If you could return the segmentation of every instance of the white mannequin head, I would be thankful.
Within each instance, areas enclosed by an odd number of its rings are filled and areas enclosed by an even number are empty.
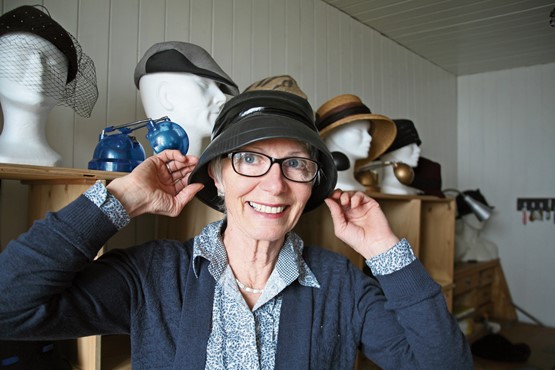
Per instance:
[[[498,248],[496,244],[480,236],[480,232],[485,226],[487,222],[478,220],[478,218],[472,213],[461,216],[457,221],[456,225],[455,256],[456,260],[464,262],[473,261],[483,262],[498,258]]]
[[[200,156],[210,138],[215,121],[228,96],[236,96],[239,92],[238,87],[221,68],[207,51],[199,45],[180,41],[165,41],[151,45],[135,66],[134,77],[134,82],[139,91],[145,112],[148,117],[154,119],[166,116],[185,130],[189,139],[189,149],[187,154]]]
[[[22,32],[15,32],[0,36],[0,65],[20,72],[21,78],[15,79],[4,77],[0,77],[0,103],[4,117],[3,130],[0,136],[0,162],[52,166],[57,166],[61,164],[61,156],[48,145],[46,138],[46,124],[48,115],[52,108],[59,103],[65,88],[65,80],[53,77],[61,75],[67,76],[68,65],[63,53],[50,42],[34,34]],[[2,53],[8,43],[12,45],[9,53]],[[49,84],[49,96],[42,93]],[[22,46],[14,49],[14,44]],[[59,85],[59,96],[57,87]]]
[[[420,146],[415,143],[412,143],[382,155],[380,159],[387,162],[402,162],[413,168],[417,166],[421,151]],[[381,185],[381,192],[389,194],[395,194],[408,195],[419,194],[419,190],[403,184],[394,176],[393,166],[386,166],[383,170]]]
[[[215,121],[222,107],[226,100],[226,96],[213,80],[185,72],[157,72],[142,76],[139,82],[139,89],[143,107],[147,116],[154,119],[167,116],[174,122],[180,125],[186,132],[189,138],[189,149],[188,154],[199,156],[204,148],[203,139],[209,138]]]
[[[347,170],[342,171],[338,171],[338,179],[336,187],[345,190],[359,190],[364,191],[365,187],[357,181],[354,175],[355,160],[367,158],[371,146],[372,138],[369,132],[370,124],[370,120],[356,120],[337,127],[330,131],[328,135],[323,139],[330,152],[336,151],[345,154],[349,160],[350,166]]]

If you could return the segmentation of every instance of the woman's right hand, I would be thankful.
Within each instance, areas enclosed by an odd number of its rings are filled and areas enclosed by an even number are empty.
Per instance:
[[[188,202],[203,188],[204,184],[188,184],[189,177],[198,162],[198,158],[194,156],[185,156],[178,150],[166,150],[156,155],[149,157],[127,175],[113,180],[107,186],[108,191],[120,201],[131,218],[147,213],[170,216],[177,216]]]

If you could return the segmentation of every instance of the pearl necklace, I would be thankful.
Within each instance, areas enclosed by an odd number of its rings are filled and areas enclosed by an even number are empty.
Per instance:
[[[235,279],[237,284],[241,290],[243,290],[248,293],[257,294],[262,294],[264,290],[265,289],[257,289],[249,287],[242,283],[237,279]]]

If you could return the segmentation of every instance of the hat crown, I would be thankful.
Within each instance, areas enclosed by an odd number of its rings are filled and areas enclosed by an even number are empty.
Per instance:
[[[317,132],[312,109],[308,101],[300,96],[280,90],[255,90],[243,92],[243,93],[231,99],[225,104],[217,118],[212,133],[212,140],[221,134],[235,123],[243,120],[250,116],[259,115],[268,115],[289,117],[303,123],[313,131]]]
[[[281,75],[269,77],[253,83],[244,90],[244,92],[253,91],[280,91],[289,93],[295,95],[304,99],[308,99],[306,95],[300,88],[295,79],[288,75]]]
[[[371,113],[369,108],[364,104],[358,96],[351,94],[342,94],[331,99],[326,102],[317,110],[316,115],[322,119],[324,119],[331,114],[347,109],[355,107],[363,107],[368,109],[368,113]]]

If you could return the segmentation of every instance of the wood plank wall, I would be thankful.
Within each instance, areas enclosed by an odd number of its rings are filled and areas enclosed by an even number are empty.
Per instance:
[[[49,144],[62,155],[64,167],[85,168],[91,158],[101,130],[108,125],[130,122],[145,117],[133,80],[133,71],[138,60],[152,44],[166,40],[180,40],[195,43],[205,48],[242,89],[254,81],[271,75],[290,74],[298,81],[315,109],[326,100],[344,92],[359,95],[373,112],[395,118],[408,118],[413,120],[422,139],[422,155],[441,163],[444,185],[455,185],[457,172],[456,77],[441,69],[319,0],[46,0],[40,1],[0,0],[0,11],[5,12],[21,5],[41,3],[47,7],[53,17],[78,39],[84,50],[95,62],[99,92],[99,98],[90,118],[82,118],[65,107],[57,107],[51,112],[47,128]],[[20,214],[21,205],[26,202],[25,195],[18,193],[19,185],[3,180],[0,210],[2,246],[26,227],[21,225],[26,216]],[[128,228],[119,241],[129,244],[149,237],[153,228],[149,227],[151,219]]]

